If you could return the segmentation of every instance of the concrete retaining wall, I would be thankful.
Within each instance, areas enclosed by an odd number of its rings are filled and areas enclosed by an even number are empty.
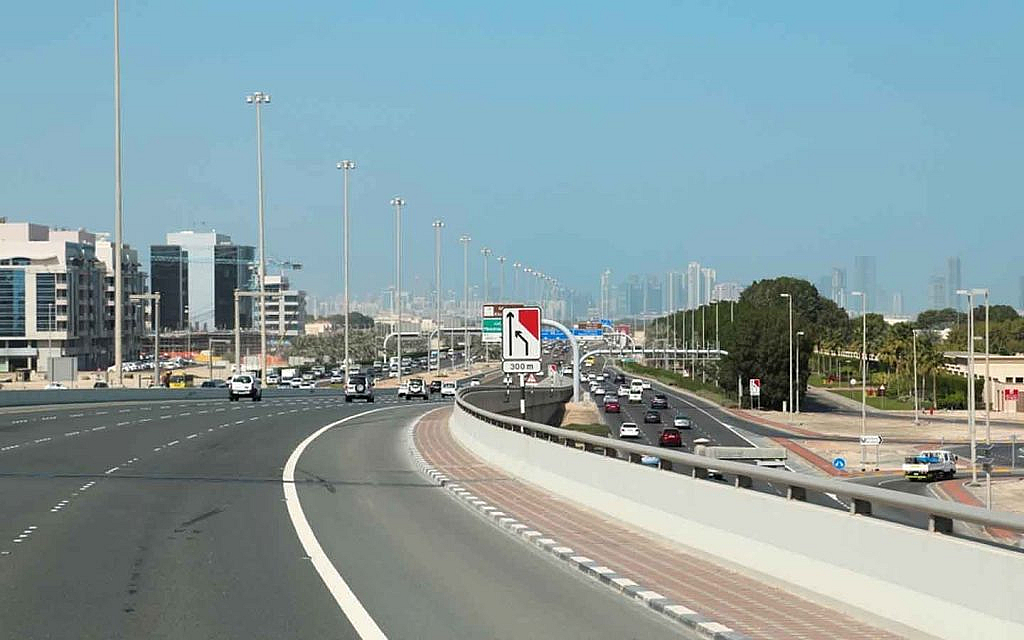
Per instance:
[[[194,399],[217,399],[228,398],[228,389],[202,388],[170,389],[166,388],[138,389],[109,389],[26,390],[0,390],[0,407],[69,404],[100,402],[143,401],[160,401]],[[313,394],[318,396],[335,395],[343,395],[340,389],[325,389],[307,390],[274,388],[263,390],[264,398],[281,397],[307,397]]]
[[[527,413],[525,419],[536,422],[553,426],[560,426],[565,407],[565,402],[573,396],[571,388],[536,387],[527,389],[526,404]],[[470,392],[473,404],[485,410],[508,416],[521,417],[519,413],[519,389],[513,389],[507,402],[504,388],[498,389],[486,389],[482,387]]]
[[[1024,638],[1024,608],[1019,605],[1024,589],[1024,554],[830,509],[607,458],[498,428],[472,417],[456,406],[450,423],[455,437],[475,454],[509,472],[550,491],[703,552],[728,560],[757,572],[941,638],[987,640]]]

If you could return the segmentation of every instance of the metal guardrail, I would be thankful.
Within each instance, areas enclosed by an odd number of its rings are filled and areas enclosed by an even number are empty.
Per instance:
[[[755,479],[787,488],[786,499],[806,501],[808,491],[840,496],[850,500],[850,514],[872,515],[872,505],[881,505],[927,515],[931,532],[952,534],[954,521],[1024,533],[1024,516],[1002,512],[995,512],[979,507],[852,483],[695,455],[588,434],[501,415],[474,406],[466,400],[475,390],[465,389],[456,394],[456,406],[478,419],[502,428],[574,448],[581,444],[586,451],[615,458],[623,451],[631,462],[639,462],[643,456],[656,456],[660,461],[660,468],[671,471],[674,464],[692,468],[691,477],[707,479],[710,469],[734,478],[734,487],[750,489]]]

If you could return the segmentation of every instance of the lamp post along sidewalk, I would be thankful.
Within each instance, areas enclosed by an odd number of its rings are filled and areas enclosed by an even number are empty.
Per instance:
[[[444,226],[444,222],[440,219],[435,219],[432,224],[435,231],[435,283],[436,305],[437,349],[436,370],[440,372],[441,349],[442,337],[441,331],[442,325],[442,312],[441,307],[442,303],[441,286],[441,231]]]
[[[396,286],[397,338],[398,378],[398,384],[401,385],[403,374],[402,347],[402,317],[401,272],[401,213],[402,207],[407,203],[401,198],[396,196],[389,202],[395,209],[396,233],[395,237],[396,249]]]
[[[258,203],[258,252],[259,256],[258,275],[259,280],[258,285],[261,294],[265,294],[266,276],[266,267],[264,223],[264,189],[262,139],[261,105],[270,103],[271,99],[269,94],[257,91],[245,97],[246,103],[254,105],[256,116],[257,142]],[[261,303],[260,314],[260,372],[262,379],[266,380],[266,308]]]
[[[862,392],[861,423],[862,427],[861,434],[862,438],[861,443],[861,463],[862,471],[866,471],[866,445],[863,444],[863,438],[866,434],[866,388],[867,366],[866,329],[866,292],[854,291],[849,295],[861,297],[862,303],[862,338],[861,371]]]
[[[788,300],[789,314],[789,329],[788,333],[789,343],[788,354],[789,362],[788,366],[789,388],[788,410],[791,414],[794,410],[793,403],[793,333],[792,310],[792,295],[789,293],[781,293],[780,296]]]
[[[971,460],[972,486],[977,486],[977,462],[976,439],[975,397],[974,332],[974,297],[976,290],[966,290],[960,289],[956,293],[967,297],[969,310],[968,317],[968,353],[968,371],[967,392],[968,421],[971,449]]]
[[[796,334],[797,339],[796,342],[796,379],[795,402],[795,413],[800,413],[800,337],[805,335],[805,331],[797,331]]]

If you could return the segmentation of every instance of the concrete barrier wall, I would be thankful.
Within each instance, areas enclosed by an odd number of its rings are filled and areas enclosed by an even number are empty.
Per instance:
[[[527,389],[526,404],[526,420],[554,426],[560,426],[566,403],[572,396],[571,388],[536,387]],[[481,387],[470,392],[473,404],[485,410],[508,416],[520,417],[519,408],[519,389],[513,389],[507,402],[505,389],[489,389]]]
[[[596,455],[505,430],[475,419],[456,406],[450,423],[455,437],[479,457],[547,490],[680,543],[792,585],[940,638],[989,640],[1024,638],[1024,608],[1019,603],[1024,590],[1024,554],[814,505],[667,472]]]
[[[129,389],[107,389],[25,390],[0,390],[0,407],[69,404],[100,402],[143,401],[160,401],[194,399],[223,399],[228,397],[228,389],[204,388],[170,389],[166,388]],[[322,389],[310,390],[265,388],[263,392],[265,398],[282,397],[299,397],[335,395],[343,395],[340,389]]]

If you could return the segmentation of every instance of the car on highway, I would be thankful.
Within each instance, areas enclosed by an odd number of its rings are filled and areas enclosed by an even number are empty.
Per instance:
[[[651,409],[665,409],[669,408],[668,401],[667,397],[663,394],[655,394],[651,402]]]
[[[93,388],[109,388],[109,384],[107,382],[103,381],[95,381],[93,384]]]
[[[330,384],[344,384],[344,378],[343,374],[339,373],[332,373],[330,377]]]
[[[447,397],[453,397],[456,395],[457,387],[457,381],[443,381],[441,385],[440,394],[442,398]]]
[[[228,384],[226,380],[220,379],[210,379],[204,381],[200,384],[200,388],[227,388]]]
[[[420,398],[424,400],[429,399],[429,391],[424,381],[418,378],[413,378],[404,384],[406,385],[406,391],[404,395],[404,399]]]
[[[262,393],[260,381],[258,377],[251,373],[242,373],[232,377],[229,387],[229,401],[236,401],[241,397],[249,397],[254,401],[258,401],[262,400]]]
[[[621,406],[618,400],[613,398],[608,398],[604,403],[604,409],[605,413],[621,413]]]
[[[642,389],[644,390],[648,390],[652,389],[652,384],[649,380],[645,379],[643,379],[642,381],[641,379]]]
[[[594,376],[594,379],[598,382],[604,382],[605,378],[605,376],[603,373],[599,373]]]
[[[692,429],[692,422],[689,417],[684,414],[677,414],[673,419],[673,427],[681,429]]]
[[[619,385],[617,392],[618,397],[628,397],[630,392],[629,386],[624,385]]]
[[[631,392],[635,391],[642,392],[644,389],[643,385],[643,381],[639,379],[635,379],[630,381],[629,387]]]
[[[663,429],[659,435],[659,446],[670,447],[682,447],[683,445],[681,431],[673,427]]]
[[[950,479],[956,476],[958,456],[947,450],[922,450],[918,455],[905,458],[902,468],[905,478],[911,481],[918,480],[932,481],[939,478]]]
[[[619,432],[619,438],[641,438],[641,432],[637,424],[633,422],[624,422],[620,425]]]
[[[280,381],[280,377],[277,373],[269,372],[267,375],[266,381],[267,385],[277,385]]]
[[[474,378],[469,381],[469,386],[473,387],[478,386],[482,383],[481,382],[479,378]]]
[[[404,399],[408,392],[408,380],[403,380],[399,385],[397,391],[397,397],[400,399]]]
[[[595,396],[600,397],[601,397],[605,396],[606,392],[605,388],[598,386],[600,387],[595,388],[593,392]]]
[[[626,382],[625,375],[620,373],[614,376],[614,382],[617,384],[625,384]]]
[[[60,382],[51,382],[44,387],[45,390],[65,390],[68,388]]]
[[[655,410],[649,410],[645,412],[643,420],[645,424],[656,424],[661,423],[661,416],[659,412]]]
[[[311,390],[315,389],[315,382],[312,380],[302,380],[300,383],[299,388],[305,390]]]
[[[297,389],[300,388],[303,381],[301,377],[296,376],[289,379],[288,386],[293,389]]]
[[[430,393],[439,393],[442,389],[442,381],[439,379],[435,379],[430,382],[429,389]]]
[[[370,403],[374,402],[374,395],[372,386],[365,375],[350,375],[348,383],[345,389],[345,402],[351,402],[356,399],[361,399]]]
[[[637,404],[642,402],[642,392],[638,390],[634,390],[630,389],[628,396],[628,402],[632,404]]]

